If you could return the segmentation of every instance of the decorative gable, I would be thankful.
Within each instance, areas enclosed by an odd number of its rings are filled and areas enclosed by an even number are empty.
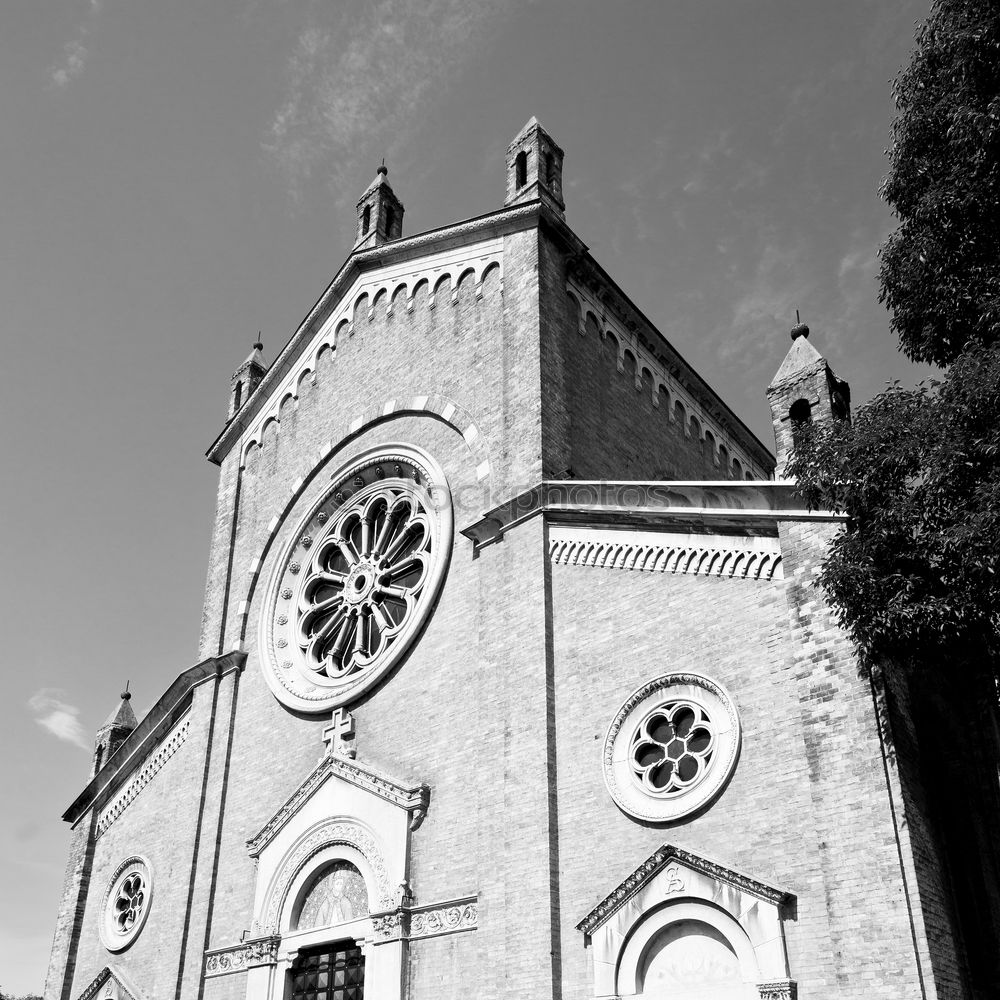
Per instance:
[[[796,985],[789,977],[782,924],[783,908],[795,898],[790,892],[676,845],[664,844],[593,908],[577,926],[592,948],[595,996],[643,994],[642,973],[656,947],[658,936],[671,933],[671,927],[703,925],[709,933],[724,938],[746,986],[739,996],[794,998]]]
[[[325,783],[334,777],[346,782],[404,810],[409,816],[409,828],[412,832],[419,827],[426,813],[429,802],[430,790],[426,784],[407,784],[356,760],[332,753],[323,757],[315,768],[258,833],[247,842],[248,854],[257,858],[275,836],[286,826]]]
[[[129,984],[121,972],[113,966],[105,966],[84,991],[79,996],[78,1000],[145,1000],[145,995]]]

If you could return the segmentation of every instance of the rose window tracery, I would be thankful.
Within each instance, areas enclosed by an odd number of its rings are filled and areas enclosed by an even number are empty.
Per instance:
[[[134,856],[122,861],[110,879],[105,893],[103,911],[99,929],[102,942],[108,950],[116,952],[126,949],[140,933],[149,913],[152,899],[152,871],[146,858]]]
[[[140,872],[135,871],[128,876],[119,889],[114,904],[114,922],[119,933],[124,934],[128,933],[136,923],[143,909],[145,900],[145,883]]]
[[[261,629],[267,679],[274,693],[288,706],[307,711],[325,711],[350,700],[384,676],[406,652],[426,620],[442,583],[452,540],[451,503],[443,475],[422,452],[402,447],[370,454],[334,476],[333,483],[305,517],[280,556],[269,587]]]
[[[388,486],[372,495],[362,507],[356,506],[344,515],[316,550],[299,596],[297,641],[309,669],[329,677],[342,677],[366,668],[394,641],[407,619],[412,615],[431,564],[431,533],[423,510],[413,497]]]
[[[604,776],[609,792],[620,808],[635,818],[647,821],[673,821],[704,807],[722,790],[735,768],[740,748],[740,723],[732,700],[721,684],[695,673],[671,673],[649,680],[627,699],[609,726],[604,752]]]
[[[639,724],[632,739],[631,758],[634,776],[643,790],[655,795],[673,795],[690,788],[706,774],[711,763],[716,741],[712,720],[703,706],[687,701],[668,702],[653,712]]]

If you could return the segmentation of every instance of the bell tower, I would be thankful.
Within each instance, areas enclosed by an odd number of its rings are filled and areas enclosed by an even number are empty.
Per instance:
[[[120,694],[121,702],[97,731],[91,776],[95,775],[135,729],[138,723],[130,703],[131,695],[126,684],[126,689]]]
[[[548,202],[560,215],[564,214],[565,206],[562,195],[562,172],[564,152],[533,116],[519,132],[508,148],[506,158],[506,188],[505,207],[540,198]]]
[[[262,351],[263,345],[259,338],[254,344],[251,352],[245,360],[234,373],[231,380],[231,391],[228,418],[232,418],[250,396],[267,370]]]
[[[387,180],[388,169],[383,162],[378,168],[375,180],[371,183],[357,203],[358,222],[357,235],[354,251],[367,249],[401,237],[404,206],[395,195]]]
[[[791,330],[792,345],[767,390],[767,397],[770,405],[775,436],[777,465],[776,474],[779,478],[783,476],[795,443],[796,434],[805,425],[812,422],[829,422],[835,420],[850,420],[850,388],[847,382],[837,377],[825,359],[809,341],[809,327],[801,322]]]

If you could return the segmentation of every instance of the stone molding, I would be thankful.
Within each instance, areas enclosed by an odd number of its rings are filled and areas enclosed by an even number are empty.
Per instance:
[[[793,482],[718,481],[714,482],[545,480],[482,515],[477,521],[460,530],[478,548],[499,541],[507,531],[537,516],[545,516],[549,523],[583,525],[602,528],[622,526],[687,533],[698,530],[719,534],[777,536],[777,524],[784,521],[844,523],[846,517],[823,511],[808,511],[800,500]]]
[[[410,829],[417,830],[425,815],[429,804],[430,788],[424,784],[406,784],[361,762],[334,754],[325,755],[313,770],[257,834],[246,843],[250,857],[257,857],[274,837],[290,820],[328,778],[336,776],[378,796],[411,813]]]
[[[697,392],[681,381],[682,374],[688,374],[701,381],[678,357],[673,365],[646,347],[636,332],[634,322],[631,329],[608,312],[607,298],[601,299],[580,281],[571,276],[565,288],[579,306],[579,334],[587,337],[587,317],[592,317],[601,340],[612,334],[617,344],[617,367],[619,372],[625,372],[624,357],[630,355],[635,364],[635,387],[637,391],[643,390],[642,373],[648,371],[651,383],[653,406],[660,407],[660,389],[667,395],[667,419],[674,423],[674,406],[679,401],[684,408],[686,425],[692,416],[697,418],[701,427],[700,440],[705,440],[706,431],[713,431],[714,445],[713,461],[719,464],[720,446],[725,445],[729,454],[730,470],[732,459],[738,459],[744,472],[753,474],[752,479],[767,480],[773,466],[769,452],[729,410],[719,397],[712,395],[711,403],[723,419],[719,419],[697,398],[706,391]],[[689,428],[684,426],[685,434],[690,434]]]
[[[371,915],[373,934],[377,944],[397,940],[410,940],[433,937],[476,930],[478,925],[478,894],[453,900],[416,907],[402,906],[393,911]]]
[[[122,974],[116,967],[108,965],[104,967],[78,997],[78,1000],[96,1000],[109,981],[113,982],[117,992],[111,995],[116,1000],[144,1000],[144,995],[127,983]]]
[[[346,819],[334,819],[320,824],[300,839],[280,868],[268,893],[261,927],[267,934],[276,933],[278,929],[278,918],[284,904],[286,895],[294,878],[313,856],[328,847],[340,844],[352,847],[358,851],[369,865],[376,883],[378,904],[381,910],[390,911],[398,903],[390,886],[387,866],[378,842],[373,834],[359,823]]]
[[[210,950],[205,953],[204,977],[209,978],[243,971],[258,966],[276,964],[281,937],[275,934],[242,942],[236,945]]]
[[[797,1000],[797,985],[795,981],[789,979],[756,984],[760,1000]]]
[[[785,890],[768,884],[736,870],[676,845],[664,844],[637,868],[581,921],[577,925],[577,929],[589,936],[619,910],[645,885],[656,875],[674,861],[706,875],[711,878],[777,906],[783,905],[796,897]]]
[[[633,531],[612,531],[554,526],[549,535],[549,555],[553,564],[676,574],[685,574],[768,581],[783,578],[782,561],[778,539],[769,537],[752,537],[689,534],[679,538],[676,534]]]
[[[474,930],[478,927],[478,896],[471,896],[463,899],[415,908],[410,911],[409,939],[436,936]]]
[[[136,797],[153,779],[164,765],[186,741],[190,727],[190,715],[186,714],[165,739],[157,751],[153,754],[115,798],[111,800],[101,813],[96,830],[96,838],[101,837],[124,812]]]

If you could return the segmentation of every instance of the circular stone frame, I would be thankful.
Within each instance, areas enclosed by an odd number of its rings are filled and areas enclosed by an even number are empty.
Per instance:
[[[123,951],[131,945],[141,932],[147,919],[153,901],[153,870],[147,858],[135,854],[121,862],[110,879],[104,895],[99,924],[99,934],[102,943],[107,950],[114,953]],[[141,879],[143,898],[141,907],[130,927],[123,932],[117,926],[116,904],[123,887],[137,875]]]
[[[273,695],[288,708],[311,714],[326,713],[353,700],[381,681],[407,654],[422,631],[436,603],[449,564],[453,539],[453,515],[450,491],[443,470],[422,450],[406,444],[388,444],[362,453],[332,475],[330,485],[299,521],[276,559],[263,600],[258,639],[261,667]],[[409,505],[411,521],[424,529],[420,584],[408,598],[403,619],[386,630],[380,650],[353,657],[355,669],[327,671],[309,660],[313,646],[302,647],[300,622],[314,612],[307,589],[323,572],[317,561],[350,519],[363,520],[381,498],[391,510],[394,504]],[[359,619],[378,598],[376,577],[380,568],[374,555],[355,552],[356,563],[343,571],[342,603]]]
[[[605,783],[612,798],[623,811],[637,819],[652,822],[672,822],[692,814],[712,801],[723,789],[735,769],[741,747],[741,725],[733,701],[723,686],[703,675],[687,672],[677,672],[663,675],[645,683],[626,700],[609,726],[603,749],[603,767]],[[638,728],[657,710],[671,702],[689,702],[699,706],[710,718],[715,736],[713,755],[705,773],[689,787],[669,795],[657,795],[645,790],[633,774],[631,750]]]

